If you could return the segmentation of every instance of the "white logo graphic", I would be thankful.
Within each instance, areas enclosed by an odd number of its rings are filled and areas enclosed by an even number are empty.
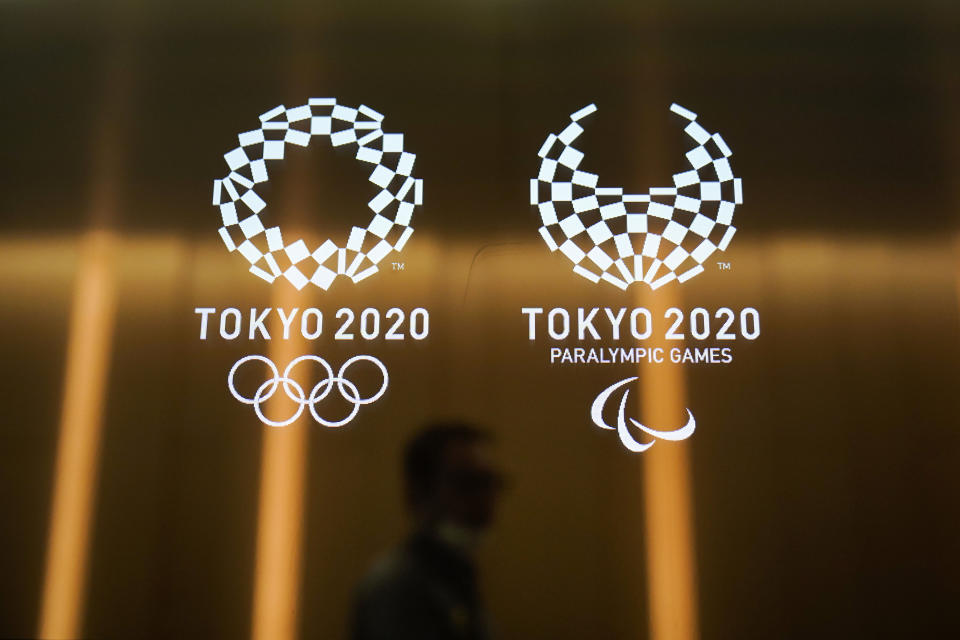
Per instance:
[[[570,124],[558,135],[550,134],[537,154],[542,158],[538,177],[531,180],[531,204],[538,206],[543,225],[539,231],[551,251],[560,250],[573,264],[576,273],[594,282],[602,279],[622,289],[635,282],[643,282],[655,289],[675,279],[683,282],[702,272],[704,261],[717,250],[725,251],[735,232],[731,224],[735,207],[743,202],[741,180],[733,175],[729,160],[732,152],[718,133],[710,134],[696,120],[696,114],[676,104],[669,109],[689,122],[684,131],[696,144],[686,155],[690,169],[673,175],[673,187],[651,188],[646,195],[626,195],[622,188],[598,187],[598,175],[579,170],[584,154],[570,145],[584,131],[578,121],[597,110],[593,103],[572,114]]]
[[[404,151],[403,134],[384,132],[381,127],[384,116],[364,105],[354,108],[337,104],[334,98],[311,98],[306,105],[286,109],[282,104],[261,115],[259,128],[238,135],[239,146],[223,155],[231,172],[222,179],[214,180],[213,204],[219,207],[224,226],[218,230],[229,251],[238,250],[251,264],[250,271],[270,283],[282,275],[299,290],[310,282],[326,290],[339,274],[358,282],[377,272],[379,262],[392,251],[401,251],[413,232],[410,224],[414,208],[422,204],[422,181],[412,176],[415,154]],[[375,165],[368,179],[381,190],[367,205],[374,214],[366,228],[354,226],[344,248],[329,239],[311,251],[302,239],[285,243],[279,227],[266,228],[259,215],[268,205],[255,191],[255,185],[268,181],[267,160],[283,160],[286,143],[306,147],[313,136],[328,136],[333,146],[356,145],[355,159]]]
[[[637,380],[636,375],[615,383],[604,390],[597,396],[591,407],[591,416],[594,423],[601,428],[611,430],[616,429],[623,445],[631,452],[642,452],[653,446],[657,439],[672,441],[678,441],[686,439],[695,431],[696,423],[691,411],[687,409],[688,419],[686,424],[681,428],[671,431],[663,431],[650,428],[631,418],[629,423],[655,440],[646,443],[642,443],[636,440],[630,432],[625,419],[625,410],[629,389],[624,390],[619,407],[616,427],[608,425],[603,418],[603,410],[609,398],[616,390]]]
[[[234,398],[245,404],[253,405],[256,415],[264,424],[277,427],[287,426],[295,421],[302,415],[304,407],[308,407],[311,415],[316,422],[327,427],[340,427],[349,423],[355,418],[361,405],[371,404],[379,399],[386,391],[389,381],[387,369],[379,359],[368,355],[359,355],[349,359],[343,364],[335,375],[330,365],[322,357],[311,355],[300,356],[291,361],[280,375],[276,366],[270,359],[260,355],[251,355],[240,359],[233,366],[228,375],[228,387]],[[382,385],[371,397],[362,398],[355,384],[345,377],[348,368],[353,364],[362,361],[371,362],[379,368],[382,378]],[[253,361],[261,362],[267,365],[273,376],[261,384],[252,397],[248,398],[237,392],[234,379],[238,369],[246,363]],[[262,411],[262,404],[271,398],[281,385],[287,396],[299,406],[293,416],[283,421],[274,421],[267,418]],[[327,397],[334,387],[334,382],[341,397],[354,407],[344,420],[330,421],[323,418],[317,413],[315,405]],[[325,370],[326,377],[314,386],[307,396],[300,384],[291,378],[291,373],[295,366],[304,361],[316,362]]]

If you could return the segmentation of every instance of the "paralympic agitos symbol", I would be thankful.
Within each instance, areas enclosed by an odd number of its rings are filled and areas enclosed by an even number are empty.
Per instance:
[[[696,430],[696,422],[691,411],[687,409],[688,420],[684,426],[672,431],[667,431],[650,428],[632,418],[628,419],[633,426],[654,439],[646,443],[642,443],[635,439],[630,431],[625,418],[625,410],[630,388],[624,390],[620,400],[616,427],[607,424],[603,417],[603,412],[607,402],[618,389],[636,381],[639,377],[633,376],[617,382],[603,390],[596,398],[591,407],[591,417],[595,425],[605,429],[617,431],[622,444],[631,452],[642,452],[653,446],[657,439],[672,441],[679,441],[688,438]]]
[[[636,282],[642,282],[655,289],[675,279],[683,282],[703,272],[703,263],[717,250],[724,251],[736,232],[732,222],[735,206],[742,203],[742,181],[734,176],[729,160],[733,153],[719,134],[707,132],[696,120],[696,114],[676,104],[671,105],[670,110],[688,122],[684,131],[695,144],[685,155],[690,169],[673,175],[674,186],[651,188],[647,194],[630,194],[618,187],[600,187],[598,175],[580,170],[584,154],[571,145],[584,130],[579,121],[598,110],[593,103],[570,115],[571,123],[558,134],[549,134],[538,153],[542,159],[537,177],[530,181],[530,204],[537,206],[543,224],[539,231],[551,251],[560,251],[574,264],[574,272],[594,282],[605,281],[623,289]]]

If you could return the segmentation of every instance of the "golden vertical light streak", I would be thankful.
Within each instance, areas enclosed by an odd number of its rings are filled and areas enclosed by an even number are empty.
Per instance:
[[[300,575],[300,559],[302,547],[304,486],[307,462],[309,424],[302,419],[286,427],[264,427],[261,457],[261,471],[258,515],[252,633],[253,640],[291,640],[297,636]],[[304,353],[304,340],[299,331],[290,331],[290,340],[271,339],[268,356],[281,371],[293,359]],[[306,296],[283,283],[277,283],[273,297],[273,307],[288,310],[298,307],[303,310]],[[267,414],[283,419],[297,408],[281,389],[268,401]],[[270,330],[271,336],[282,337],[282,328],[277,321]]]
[[[661,442],[642,454],[644,488],[645,530],[650,622],[650,637],[654,640],[693,640],[699,636],[698,625],[690,460],[688,442]],[[671,364],[642,364],[639,382],[643,422],[655,429],[671,429],[681,425],[686,419],[686,381],[682,366]],[[676,286],[667,285],[664,290],[642,296],[654,319],[662,319],[666,310],[671,307],[680,307],[680,296]],[[682,342],[665,342],[662,336],[649,342],[650,348],[662,347],[668,355],[671,347],[682,346]]]
[[[122,171],[123,139],[128,123],[132,90],[130,34],[125,32],[105,48],[105,69],[100,116],[93,127],[90,218],[91,230],[80,239],[80,257],[70,319],[64,382],[64,393],[53,484],[48,543],[37,635],[42,638],[74,638],[81,635],[85,597],[92,514],[94,508],[104,407],[115,317],[116,297],[115,262],[120,240],[110,229],[119,212],[120,175]],[[122,27],[130,28],[126,21],[121,20]]]
[[[309,417],[303,417],[287,427],[264,427],[262,447],[251,636],[253,640],[295,640],[299,630],[299,597],[304,519],[303,509],[307,466]],[[289,50],[285,64],[288,86],[297,99],[309,99],[317,76],[316,40],[314,31],[316,16],[308,9],[306,14],[291,9]],[[310,176],[304,163],[288,162],[285,170],[289,172],[288,192],[284,194],[285,236],[309,239],[302,231],[306,212],[310,210]],[[281,371],[294,358],[305,354],[306,343],[298,331],[291,331],[288,340],[276,339],[283,334],[278,322],[270,332],[275,338],[271,341],[268,355]],[[282,278],[273,285],[273,307],[288,310],[309,306],[307,290],[298,292]],[[285,418],[296,409],[284,392],[278,392],[268,403],[267,410]]]
[[[38,634],[39,638],[74,638],[81,634],[91,515],[94,501],[103,412],[110,358],[116,299],[114,264],[117,239],[109,231],[92,231],[83,238],[70,322],[60,431],[56,461],[48,545]]]
[[[651,640],[693,640],[699,636],[694,543],[692,526],[693,512],[688,442],[661,442],[642,453],[649,630]],[[669,82],[671,75],[662,37],[663,5],[659,1],[645,4],[643,16],[649,34],[648,45],[638,63],[638,74],[644,78],[638,131],[643,150],[639,157],[643,174],[655,176],[665,159],[665,127],[671,126],[665,112],[671,101]],[[683,366],[670,364],[667,354],[667,364],[641,364],[639,386],[642,422],[656,429],[672,429],[685,423],[686,381]],[[657,326],[662,326],[665,311],[671,307],[680,307],[682,302],[679,284],[675,281],[654,292],[641,285],[641,305],[649,309]],[[683,345],[675,341],[665,342],[662,331],[653,335],[647,346],[651,348],[662,347],[668,355],[669,348]]]

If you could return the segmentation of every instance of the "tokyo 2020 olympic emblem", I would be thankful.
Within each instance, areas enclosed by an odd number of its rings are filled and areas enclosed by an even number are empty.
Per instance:
[[[237,251],[249,261],[251,272],[272,284],[281,275],[299,290],[311,283],[325,290],[341,275],[358,282],[376,273],[380,262],[393,251],[401,251],[413,232],[410,225],[415,209],[422,204],[422,180],[412,176],[416,155],[405,150],[403,133],[384,133],[382,114],[364,105],[354,108],[340,104],[333,98],[311,98],[306,105],[289,108],[280,105],[259,116],[259,127],[238,135],[239,146],[223,155],[230,172],[213,183],[213,204],[219,208],[223,225],[218,232],[230,252]],[[355,150],[355,159],[373,166],[368,180],[380,190],[367,204],[373,215],[366,227],[354,226],[344,247],[329,238],[316,247],[308,247],[302,239],[285,239],[279,226],[267,226],[261,216],[268,205],[256,191],[256,186],[268,181],[268,164],[284,159],[286,145],[307,146],[315,136],[327,137],[333,147],[348,145]]]

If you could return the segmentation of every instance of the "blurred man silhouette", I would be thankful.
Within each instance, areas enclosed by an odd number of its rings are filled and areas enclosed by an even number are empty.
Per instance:
[[[502,479],[490,459],[491,437],[486,431],[464,423],[448,422],[428,426],[409,441],[404,452],[403,469],[407,504],[413,521],[413,530],[406,542],[374,567],[359,587],[354,613],[352,639],[359,640],[484,640],[490,637],[478,588],[474,556],[479,539],[491,523]]]

